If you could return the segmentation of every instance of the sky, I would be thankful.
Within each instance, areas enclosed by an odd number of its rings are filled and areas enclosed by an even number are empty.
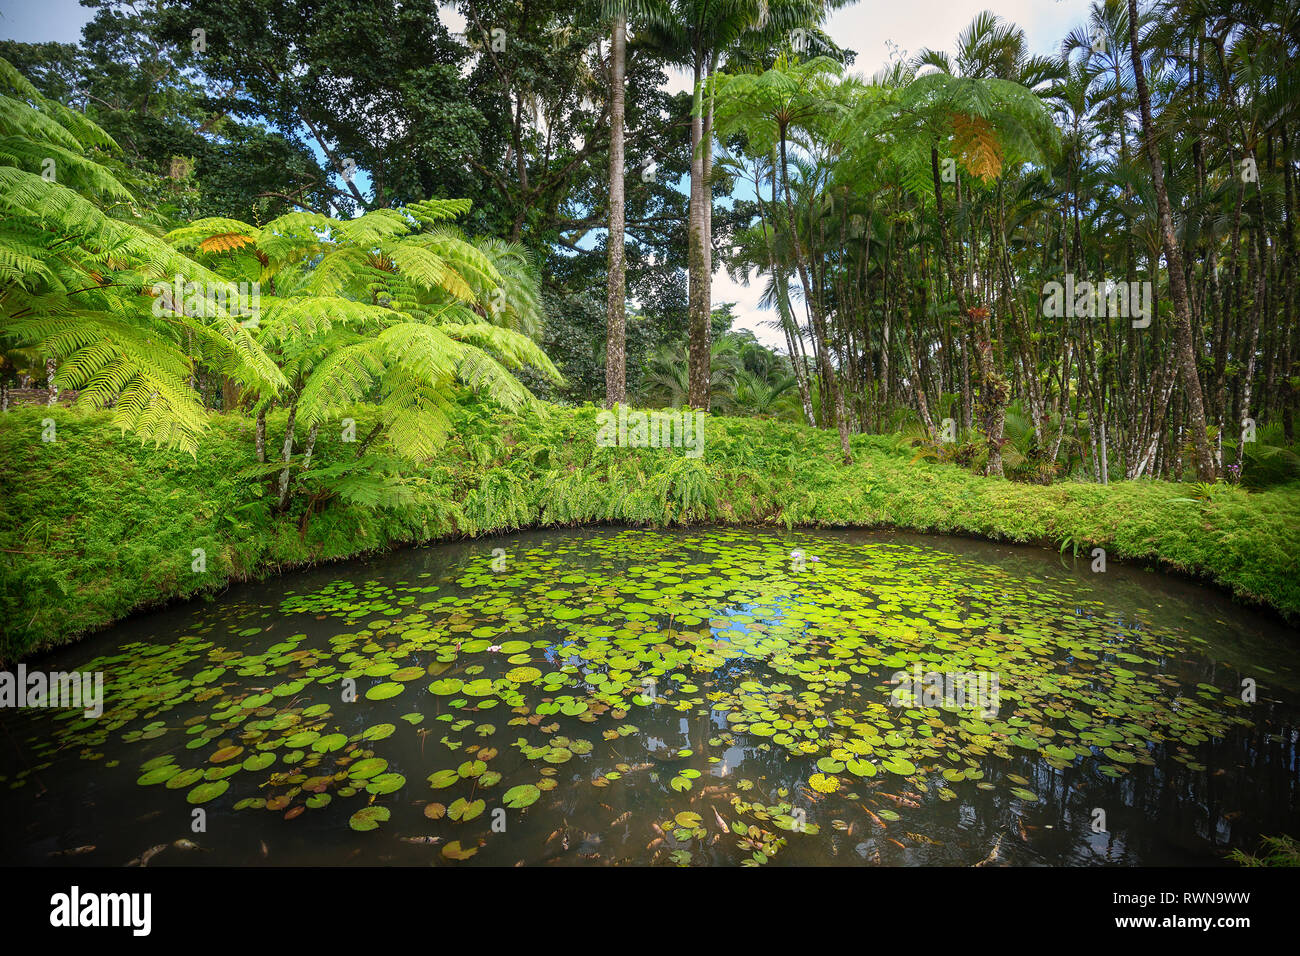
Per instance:
[[[75,0],[0,0],[0,39],[9,39],[25,42],[44,42],[53,41],[70,43],[80,41],[82,27],[90,18],[90,11],[82,6]]]
[[[1025,30],[1031,52],[1043,54],[1057,52],[1063,36],[1086,19],[1090,0],[861,0],[853,5],[835,12],[826,23],[826,32],[841,46],[856,50],[858,57],[853,71],[869,76],[890,60],[892,42],[900,56],[912,56],[923,48],[950,49],[958,33],[979,13],[987,8]],[[55,41],[76,42],[91,12],[74,0],[0,0],[0,37],[29,42]],[[756,279],[748,286],[735,282],[719,267],[712,280],[713,303],[736,302],[738,328],[748,328],[767,345],[784,350],[783,335],[768,326],[775,314],[757,308],[762,282]],[[667,88],[672,91],[688,89],[691,81],[684,71],[671,75]],[[461,30],[464,21],[446,5],[441,15],[450,30]]]

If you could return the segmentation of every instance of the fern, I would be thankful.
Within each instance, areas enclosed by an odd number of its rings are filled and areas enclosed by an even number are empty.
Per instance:
[[[256,341],[227,317],[155,308],[152,285],[181,276],[185,281],[216,283],[221,278],[147,230],[142,221],[122,217],[134,205],[131,193],[89,151],[117,149],[111,138],[86,118],[41,96],[10,64],[0,58],[0,340],[57,362],[56,387],[79,390],[79,404],[112,408],[115,423],[146,441],[195,453],[207,422],[201,399],[191,384],[199,360],[247,384],[272,394],[285,384],[283,377]]]
[[[314,431],[359,403],[374,402],[379,413],[376,429],[362,449],[379,440],[398,460],[417,461],[432,457],[451,431],[457,393],[471,390],[510,410],[528,407],[534,399],[513,373],[527,366],[558,382],[560,372],[526,332],[540,331],[540,295],[528,258],[518,247],[496,242],[478,244],[462,236],[447,220],[469,208],[464,201],[431,201],[400,209],[378,210],[346,222],[303,211],[282,216],[257,229],[232,220],[210,219],[176,230],[168,238],[217,270],[236,270],[239,255],[253,254],[270,293],[264,298],[255,337],[275,360],[289,388],[282,391],[252,390],[259,409],[278,401],[291,407],[297,423]],[[455,522],[468,531],[519,519],[521,504],[507,489],[482,487],[464,500]],[[286,508],[293,489],[295,436],[286,436],[278,468],[279,508]],[[324,497],[360,502],[385,500],[380,485],[352,478]],[[317,477],[298,476],[304,488],[317,486]],[[317,487],[312,502],[323,500]]]

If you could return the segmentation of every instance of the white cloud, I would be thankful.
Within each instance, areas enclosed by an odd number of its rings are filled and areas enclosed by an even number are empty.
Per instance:
[[[450,3],[440,3],[438,7],[438,15],[440,20],[449,32],[462,34],[465,28],[466,18]]]
[[[764,311],[760,309],[758,303],[766,282],[766,276],[755,271],[749,274],[749,285],[744,285],[735,281],[725,270],[720,269],[714,273],[712,285],[712,299],[715,307],[724,302],[734,302],[737,319],[734,327],[750,329],[762,344],[782,352],[786,351],[784,334],[779,328],[771,325],[777,318],[775,311]]]
[[[668,78],[661,88],[671,95],[684,92],[691,92],[694,88],[694,79],[692,71],[676,66],[669,66],[664,69]]]
[[[904,56],[913,56],[924,48],[951,49],[957,35],[982,11],[988,10],[1024,29],[1031,52],[1043,54],[1057,52],[1062,39],[1069,30],[1086,20],[1091,0],[906,0],[902,2],[866,1],[835,12],[828,21],[827,32],[836,42],[859,52],[855,71],[867,76],[888,63],[890,53],[886,40],[896,44]]]

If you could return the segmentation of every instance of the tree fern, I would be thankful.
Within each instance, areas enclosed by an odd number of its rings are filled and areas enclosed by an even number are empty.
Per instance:
[[[0,59],[0,337],[9,345],[29,349],[59,364],[54,381],[59,388],[79,389],[78,403],[99,407],[112,406],[115,423],[145,440],[194,452],[207,423],[201,400],[192,383],[197,356],[246,383],[272,393],[285,383],[277,368],[239,324],[205,310],[188,315],[183,307],[157,310],[151,287],[180,275],[186,282],[220,282],[217,276],[147,230],[132,214],[133,196],[94,156],[92,150],[117,150],[110,137],[84,117],[41,96],[8,62]]]
[[[363,452],[379,439],[398,457],[416,461],[433,455],[452,428],[453,399],[458,390],[470,389],[512,410],[532,403],[532,396],[512,372],[529,365],[558,383],[558,370],[526,332],[540,329],[540,294],[526,254],[509,244],[473,242],[448,222],[469,208],[464,201],[428,201],[400,209],[378,210],[344,222],[308,212],[288,213],[259,228],[231,219],[208,219],[175,230],[167,238],[216,270],[234,274],[251,254],[260,265],[259,278],[267,289],[254,336],[276,361],[289,389],[258,395],[259,409],[278,399],[289,405],[294,420],[314,435],[321,425],[363,401],[378,405],[378,422],[360,446]],[[292,490],[291,471],[303,463],[291,454],[297,437],[289,434],[282,445],[278,506],[286,509]],[[505,324],[492,324],[504,301],[512,318]],[[466,503],[467,521],[482,518]]]

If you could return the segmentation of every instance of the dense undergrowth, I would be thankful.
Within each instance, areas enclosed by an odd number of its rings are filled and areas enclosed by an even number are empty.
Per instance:
[[[958,467],[923,461],[901,436],[854,436],[854,465],[841,465],[835,434],[779,422],[715,417],[708,419],[703,457],[692,458],[675,449],[598,447],[595,407],[539,407],[526,415],[502,417],[468,404],[460,409],[457,433],[438,456],[420,468],[407,468],[383,499],[404,504],[374,507],[337,497],[308,507],[307,491],[295,495],[288,514],[275,515],[268,481],[256,471],[252,420],[216,414],[196,456],[144,446],[111,426],[108,414],[39,407],[9,411],[0,426],[0,659],[7,661],[71,640],[137,609],[297,566],[400,545],[533,527],[608,522],[658,526],[708,522],[795,526],[885,526],[1036,543],[1079,551],[1103,546],[1109,558],[1135,560],[1203,577],[1294,620],[1300,616],[1300,488],[1293,484],[1253,493],[1226,484],[1197,489],[1159,481],[1040,486],[983,478]],[[322,430],[310,466],[315,472],[352,460],[356,446]],[[369,431],[368,408],[355,410],[358,435]],[[42,441],[42,419],[54,419],[56,441]],[[282,434],[284,413],[270,421],[269,435]],[[196,548],[202,550],[203,570],[196,572]]]

